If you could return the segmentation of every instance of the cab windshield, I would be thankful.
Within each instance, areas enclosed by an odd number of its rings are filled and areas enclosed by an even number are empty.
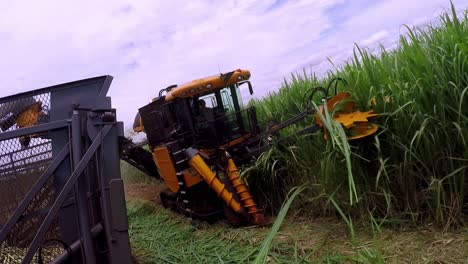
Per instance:
[[[234,84],[236,85],[229,86],[218,90],[213,93],[207,94],[199,97],[197,101],[203,100],[206,106],[210,108],[215,108],[226,113],[232,113],[237,112],[242,110],[243,106],[242,98],[240,93],[240,89],[238,84]]]
[[[248,109],[243,109],[243,104],[240,92],[239,84],[235,84],[198,97],[194,97],[192,103],[193,107],[194,125],[197,136],[204,147],[211,147],[206,144],[213,146],[225,144],[250,132],[250,121]]]

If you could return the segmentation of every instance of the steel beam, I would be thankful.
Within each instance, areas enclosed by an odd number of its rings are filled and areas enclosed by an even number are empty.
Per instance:
[[[98,177],[100,178],[101,202],[102,214],[107,234],[107,243],[110,254],[108,261],[111,263],[131,263],[130,244],[128,234],[128,222],[123,182],[121,178],[120,169],[118,135],[122,133],[122,126],[116,126],[109,132],[109,136],[104,141],[100,153],[101,157],[105,157],[100,164]]]
[[[96,96],[104,96],[108,91],[113,78],[112,76],[107,75],[81,80],[67,83],[56,85],[50,87],[42,88],[31,91],[20,93],[6,97],[0,98],[0,104],[13,101],[22,98],[30,97],[38,95],[47,93],[56,92],[63,90],[75,89],[73,92],[76,92],[77,88],[90,88],[94,90]]]
[[[70,176],[60,192],[50,210],[38,230],[34,238],[30,244],[29,248],[21,264],[27,264],[31,262],[36,251],[37,251],[44,236],[51,224],[54,218],[60,207],[64,202],[80,176],[86,167],[93,156],[107,134],[112,128],[113,124],[109,124],[104,126],[95,139],[78,164],[76,168]]]
[[[86,174],[82,173],[79,177],[77,184],[75,186],[75,194],[77,202],[77,206],[79,226],[80,233],[83,240],[82,249],[82,253],[87,264],[95,264],[95,259],[94,244],[92,239],[90,230],[89,211],[87,193],[88,193],[86,181]],[[71,130],[73,168],[76,169],[81,158],[82,152],[82,136],[80,116],[78,111],[74,109],[72,116],[72,123]]]
[[[68,120],[58,120],[60,121],[55,121],[47,123],[37,125],[25,128],[22,128],[11,131],[8,131],[0,133],[0,141],[2,141],[27,135],[34,134],[41,132],[45,132],[61,128],[68,126]]]
[[[82,245],[82,241],[79,239],[73,243],[69,246],[71,250],[72,255],[70,256],[67,252],[63,252],[48,264],[58,264],[66,262],[69,258],[72,258],[73,254],[75,254],[78,252]],[[91,229],[91,234],[94,239],[96,237],[104,230],[102,224],[99,223]]]

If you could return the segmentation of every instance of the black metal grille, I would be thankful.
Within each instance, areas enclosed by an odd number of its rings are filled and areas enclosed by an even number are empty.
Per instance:
[[[60,262],[70,258],[75,262],[92,262],[93,258],[98,263],[120,262],[130,263],[130,250],[128,236],[122,183],[120,178],[117,137],[123,133],[123,126],[116,121],[111,105],[110,98],[106,96],[112,77],[102,76],[53,86],[2,98],[0,98],[0,263],[36,263],[40,251],[45,263],[55,260]],[[96,159],[99,153],[106,153],[106,158]],[[103,221],[106,215],[110,221]],[[66,253],[62,247],[68,248]]]
[[[0,141],[0,227],[2,227],[12,215],[22,200],[50,163],[52,158],[52,146],[50,138],[47,132],[41,132]],[[51,177],[30,204],[18,222],[13,228],[0,248],[0,263],[19,263],[25,253],[44,217],[53,202],[55,195]],[[0,128],[2,132],[8,132],[49,122],[50,93],[31,94],[0,103]],[[48,230],[47,238],[57,238],[59,234],[57,224]],[[45,259],[50,259],[61,252],[60,248],[54,250],[44,250]]]
[[[13,130],[19,128],[28,127],[40,123],[48,122],[49,118],[50,100],[50,93],[44,93],[35,95],[31,94],[22,98],[1,103],[0,106],[0,127],[1,131]]]

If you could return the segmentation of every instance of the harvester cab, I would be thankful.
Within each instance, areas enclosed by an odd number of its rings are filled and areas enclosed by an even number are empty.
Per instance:
[[[350,139],[368,136],[376,132],[376,127],[366,119],[376,116],[373,112],[358,112],[354,103],[346,101],[349,97],[349,93],[337,93],[333,96],[329,96],[329,88],[315,88],[309,96],[313,97],[318,91],[324,93],[325,108],[307,107],[305,111],[286,121],[262,131],[259,127],[254,106],[247,107],[243,105],[240,90],[243,85],[253,94],[249,71],[239,69],[232,72],[195,80],[180,86],[173,85],[161,90],[158,97],[147,105],[139,109],[133,127],[136,132],[146,131],[148,145],[159,176],[163,178],[168,189],[160,194],[162,204],[166,207],[194,218],[210,221],[226,216],[233,225],[246,224],[265,225],[269,222],[257,207],[246,185],[241,178],[237,166],[250,162],[252,157],[256,157],[270,147],[265,138],[283,128],[301,121],[310,116],[316,115],[316,123],[297,133],[311,133],[321,129],[326,130],[318,111],[333,110],[341,101],[340,110],[333,113],[333,118],[342,123],[345,129],[354,132]],[[132,160],[136,163],[142,163],[136,154]],[[129,153],[132,148],[127,148]]]

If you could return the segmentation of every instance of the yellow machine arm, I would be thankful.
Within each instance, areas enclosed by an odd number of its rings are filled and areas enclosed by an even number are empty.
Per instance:
[[[198,153],[199,152],[193,149],[189,149],[185,151],[189,157],[189,165],[197,171],[201,175],[204,180],[218,195],[218,196],[222,198],[227,205],[237,213],[242,213],[241,204],[234,199],[234,194],[230,192],[222,182],[218,179],[213,171],[209,167]]]
[[[209,187],[213,189],[233,211],[239,214],[242,214],[248,217],[250,223],[256,225],[267,225],[270,220],[260,213],[246,185],[240,177],[238,170],[232,158],[228,158],[226,166],[227,175],[229,180],[227,184],[231,185],[231,189],[235,190],[236,194],[230,191],[227,187],[216,175],[209,167],[196,149],[190,148],[185,151],[185,153],[189,160],[188,162],[190,166],[198,172]]]
[[[232,158],[229,158],[227,162],[226,170],[228,174],[228,178],[230,182],[239,196],[243,206],[247,209],[248,213],[251,217],[253,224],[258,225],[267,225],[269,221],[263,214],[261,214],[256,205],[245,183],[240,177],[239,171]]]

